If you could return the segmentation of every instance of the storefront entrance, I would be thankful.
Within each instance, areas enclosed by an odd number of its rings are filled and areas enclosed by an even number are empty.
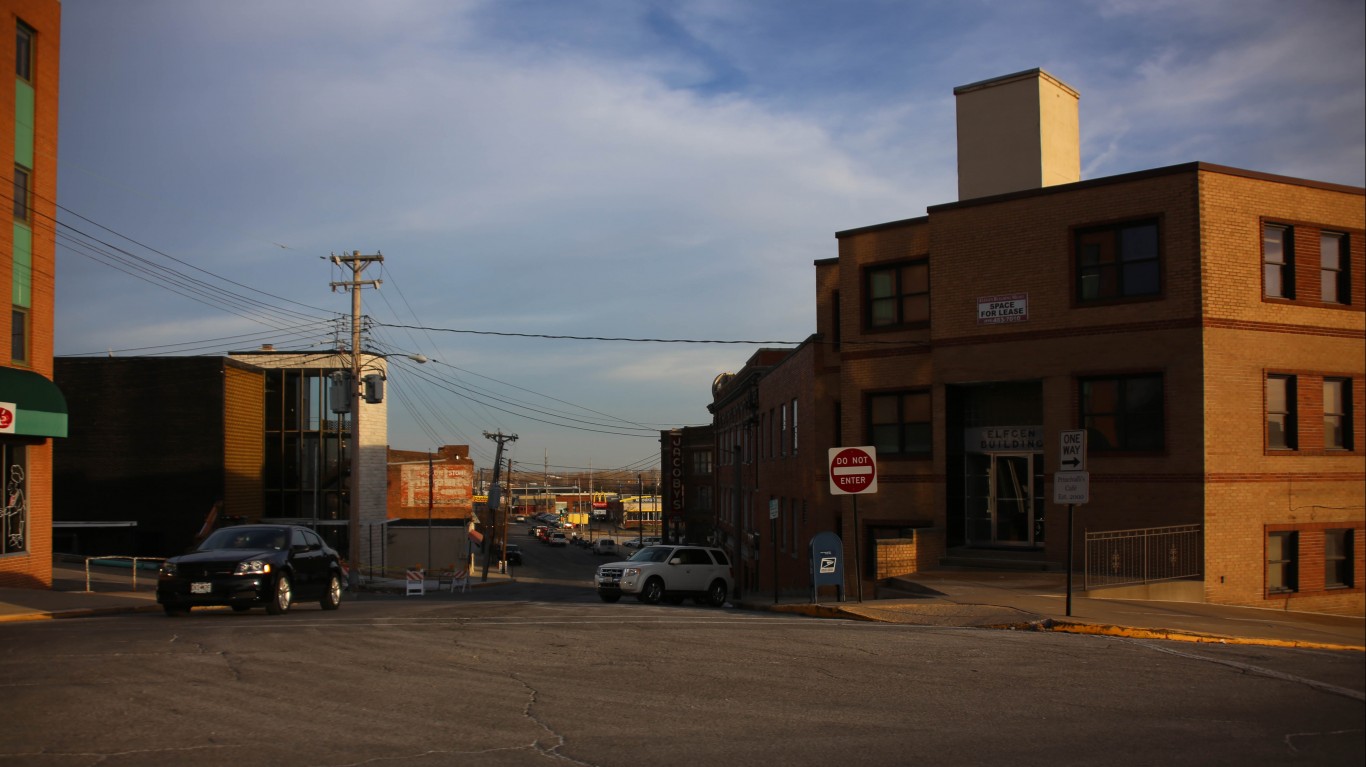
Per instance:
[[[968,545],[1020,547],[1035,547],[1043,543],[1043,500],[1042,453],[993,452],[989,453],[970,453],[966,455],[966,536]]]

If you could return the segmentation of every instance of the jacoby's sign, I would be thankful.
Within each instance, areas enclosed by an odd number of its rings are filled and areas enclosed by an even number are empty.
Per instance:
[[[14,433],[15,429],[15,415],[17,409],[15,403],[0,402],[0,433]]]
[[[1013,294],[978,297],[977,302],[977,324],[1000,324],[1026,321],[1028,317],[1028,293],[1017,293]]]

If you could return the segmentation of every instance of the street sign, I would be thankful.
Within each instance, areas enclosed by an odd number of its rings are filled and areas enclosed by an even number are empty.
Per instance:
[[[779,518],[780,504],[779,499],[770,499],[769,504],[769,517],[771,520]]]
[[[829,475],[830,493],[842,495],[877,494],[876,447],[857,447],[830,448],[828,453],[830,465]]]
[[[1086,461],[1086,454],[1087,432],[1083,430],[1061,431],[1060,452],[1060,470],[1066,472],[1083,472],[1087,470]]]
[[[1076,472],[1058,472],[1054,474],[1054,504],[1077,505],[1089,503],[1089,472],[1078,471]]]

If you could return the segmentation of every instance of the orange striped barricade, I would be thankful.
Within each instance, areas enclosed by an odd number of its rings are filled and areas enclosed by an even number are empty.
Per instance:
[[[408,569],[406,573],[407,579],[406,595],[425,595],[425,572],[421,569]]]
[[[469,585],[469,580],[468,569],[461,569],[463,570],[454,571],[450,577],[451,592],[454,593],[458,590],[463,593],[468,591]]]

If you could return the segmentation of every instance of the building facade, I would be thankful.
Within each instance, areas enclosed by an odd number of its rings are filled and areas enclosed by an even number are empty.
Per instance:
[[[11,204],[4,206],[0,224],[0,282],[10,287],[4,293],[8,310],[0,313],[11,340],[6,354],[0,357],[0,475],[4,481],[3,517],[0,521],[0,586],[50,588],[52,580],[52,440],[66,437],[68,416],[64,396],[52,382],[53,358],[55,235],[61,6],[57,0],[2,0],[0,14],[7,31],[0,39],[11,44],[3,59],[15,63],[13,76],[0,79],[0,167],[12,168]]]
[[[1361,444],[1366,353],[1363,189],[1195,163],[1086,181],[1077,178],[1075,152],[1059,147],[1051,125],[1071,126],[1076,93],[1038,69],[958,89],[960,137],[1014,126],[1023,157],[1001,162],[959,157],[961,198],[915,218],[838,232],[838,257],[817,262],[817,350],[781,378],[790,363],[749,365],[712,396],[718,442],[736,459],[718,474],[718,495],[734,492],[717,517],[745,542],[761,541],[763,504],[777,497],[781,518],[814,519],[817,528],[839,532],[857,579],[849,589],[870,593],[881,579],[960,556],[1081,570],[1088,532],[1194,529],[1202,539],[1190,571],[1208,602],[1315,610],[1363,611],[1366,455]],[[878,458],[878,493],[852,500],[810,485],[829,470],[821,461],[792,473],[765,472],[763,459],[783,458],[781,401],[810,396],[816,418],[802,438],[822,457],[833,446],[873,446]],[[1085,469],[1090,497],[1082,504],[1055,503],[1057,472]],[[776,553],[739,547],[747,587],[773,588],[761,560]],[[1061,434],[1085,431],[1088,447],[1081,467],[1062,465]],[[1118,552],[1100,566],[1128,566]],[[1068,514],[1076,516],[1070,548]],[[993,121],[990,130],[963,122]]]
[[[215,525],[257,521],[264,517],[265,370],[223,357],[92,357],[56,359],[55,379],[67,394],[73,419],[69,435],[54,451],[54,549],[64,553],[105,556],[168,556],[185,551]]]

